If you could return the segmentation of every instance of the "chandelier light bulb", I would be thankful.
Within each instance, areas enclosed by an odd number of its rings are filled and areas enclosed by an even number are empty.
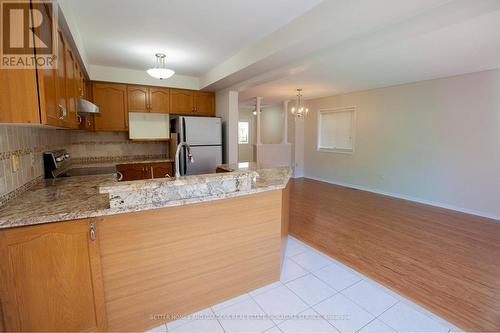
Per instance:
[[[301,93],[302,89],[297,89],[297,98],[295,103],[295,107],[292,107],[291,112],[296,118],[300,118],[307,114],[309,110],[303,106],[302,101],[302,95]]]

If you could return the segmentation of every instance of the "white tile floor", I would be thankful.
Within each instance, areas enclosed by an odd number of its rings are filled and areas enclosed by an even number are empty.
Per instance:
[[[154,328],[151,332],[332,332],[460,332],[460,329],[393,292],[320,252],[306,245],[293,237],[289,237],[285,260],[280,281],[276,282],[201,311],[182,319]]]

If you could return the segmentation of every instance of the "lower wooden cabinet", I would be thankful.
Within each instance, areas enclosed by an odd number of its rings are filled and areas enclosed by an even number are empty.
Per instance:
[[[147,179],[159,178],[174,177],[174,171],[173,162],[156,162],[154,163],[136,163],[120,164],[116,166],[117,172],[121,173],[120,178],[123,181],[129,181]]]
[[[8,229],[0,231],[0,254],[2,261],[0,268],[0,296],[2,317],[5,331],[101,331],[106,329],[107,325],[100,259],[98,226],[95,219],[74,221]]]

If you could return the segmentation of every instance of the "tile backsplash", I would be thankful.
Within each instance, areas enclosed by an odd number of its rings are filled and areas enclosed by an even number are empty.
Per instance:
[[[97,132],[71,131],[71,143],[70,153],[73,159],[85,159],[94,160],[106,158],[111,159],[127,157],[156,156],[166,156],[168,153],[168,142],[140,142],[128,140],[128,133],[122,132]]]
[[[164,157],[168,155],[168,142],[135,142],[128,140],[127,133],[103,132],[92,132],[52,129],[44,127],[36,127],[4,125],[0,125],[0,205],[24,190],[43,177],[43,158],[41,154],[45,151],[66,148],[71,155],[73,160],[107,160],[127,158],[154,157]],[[11,156],[16,154],[19,158],[19,168],[18,172],[12,172]]]

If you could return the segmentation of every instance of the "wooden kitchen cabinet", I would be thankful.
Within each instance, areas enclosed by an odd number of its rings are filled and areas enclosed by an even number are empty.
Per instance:
[[[0,123],[17,123],[40,124],[40,117],[38,109],[38,99],[37,90],[36,69],[0,69]]]
[[[148,177],[147,170],[144,164],[140,163],[131,163],[129,164],[120,164],[116,166],[116,169],[119,174],[119,179],[122,181],[129,181],[146,179],[150,179],[152,177]]]
[[[149,87],[149,112],[158,113],[169,113],[170,109],[170,88],[153,87]]]
[[[68,127],[73,128],[77,128],[79,127],[77,115],[77,104],[78,92],[77,83],[76,70],[75,66],[76,60],[73,53],[71,49],[67,48],[66,51],[66,87],[67,95],[68,117]]]
[[[170,111],[172,114],[189,115],[215,116],[215,97],[214,93],[208,92],[202,92],[180,89],[170,89]]]
[[[128,112],[144,112],[165,113],[169,113],[170,105],[169,106],[170,89],[166,88],[128,85],[127,89],[128,99]]]
[[[116,170],[121,174],[121,181],[128,181],[148,179],[159,178],[164,178],[168,176],[173,177],[174,175],[174,171],[173,162],[147,162],[143,163],[130,163],[120,164],[116,166]]]
[[[64,39],[60,30],[57,34],[58,42],[58,46],[57,67],[56,71],[57,75],[57,106],[59,113],[59,117],[62,123],[61,126],[68,127],[68,107],[67,98],[66,65],[66,48]]]
[[[150,166],[152,175],[153,173],[153,178],[160,178],[173,177],[175,176],[174,171],[173,163],[169,162],[162,162],[158,163],[151,163]]]
[[[98,226],[95,219],[83,220],[7,229],[0,231],[0,254],[2,258],[0,269],[0,293],[4,330],[9,331],[90,331],[105,330],[107,326],[99,247],[99,237]],[[94,227],[94,238],[90,229]]]
[[[193,91],[180,89],[170,89],[170,112],[173,114],[185,115],[189,115],[193,114],[194,106],[194,100]]]
[[[215,116],[215,97],[214,93],[206,92],[195,92],[194,95],[194,101],[195,113],[200,115],[207,116]]]
[[[100,114],[95,116],[95,131],[128,131],[127,96],[127,86],[123,84],[107,83],[93,82],[92,89],[93,103],[100,107]]]
[[[128,100],[128,112],[148,112],[149,100],[149,88],[144,86],[133,86],[129,85],[127,88]]]

